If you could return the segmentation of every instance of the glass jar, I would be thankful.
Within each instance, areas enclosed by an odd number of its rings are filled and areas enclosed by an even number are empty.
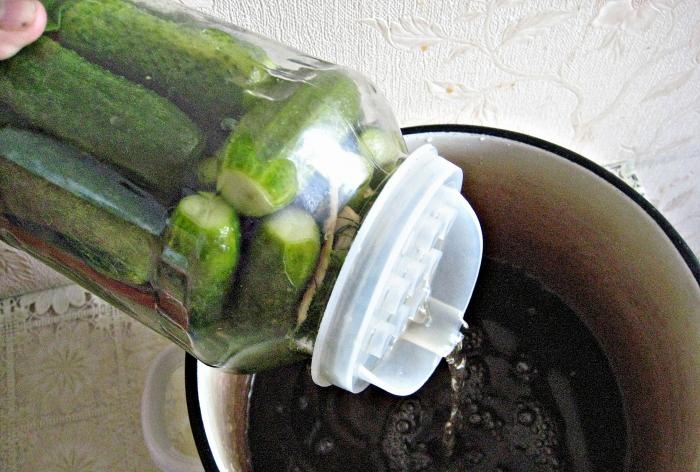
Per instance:
[[[0,237],[42,260],[179,345],[205,363],[237,372],[253,372],[301,359],[317,350],[319,327],[324,319],[324,359],[330,359],[340,338],[349,346],[360,346],[362,360],[345,389],[362,389],[381,359],[411,327],[445,316],[441,346],[432,348],[431,365],[459,341],[460,317],[430,301],[430,288],[441,254],[422,257],[443,243],[458,214],[467,211],[454,195],[440,197],[411,183],[415,174],[431,175],[459,196],[460,174],[443,161],[441,174],[430,174],[440,158],[422,153],[385,198],[383,190],[406,157],[406,148],[393,115],[376,88],[360,75],[168,2],[132,2],[121,0],[46,0],[49,22],[46,34],[11,60],[0,63]],[[421,256],[392,271],[403,270],[405,282],[380,281],[382,269],[398,264],[386,258],[400,241],[405,247],[408,235],[417,230],[415,203],[430,201],[436,228],[427,228]],[[395,313],[380,315],[349,330],[339,325],[352,305],[370,313],[371,298],[397,296]],[[379,199],[384,213],[374,210],[374,230],[366,230],[364,248],[352,244]],[[415,333],[409,342],[430,351],[432,344]],[[466,273],[456,277],[459,287],[469,287]],[[336,382],[323,366],[318,376]],[[452,214],[445,209],[444,200],[454,199]],[[367,289],[378,286],[384,291],[377,295]],[[336,311],[325,319],[329,303]],[[336,282],[344,270],[343,289]],[[397,200],[406,208],[397,212]],[[367,256],[376,264],[367,268]]]

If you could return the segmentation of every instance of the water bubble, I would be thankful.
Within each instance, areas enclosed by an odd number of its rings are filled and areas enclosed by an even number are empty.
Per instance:
[[[227,118],[222,119],[220,123],[220,128],[224,131],[230,131],[234,129],[237,123],[236,119],[231,117],[227,117]]]
[[[401,409],[402,412],[407,414],[411,414],[415,412],[416,408],[416,406],[413,402],[407,401],[402,404]]]
[[[398,409],[389,417],[383,437],[381,447],[388,466],[388,470],[396,471],[417,472],[425,469],[433,461],[425,445],[421,446],[413,441],[422,433],[422,413],[420,403],[416,400],[408,400],[401,403]]]
[[[335,446],[332,440],[328,438],[324,438],[319,441],[315,446],[315,452],[320,455],[326,455],[332,452]]]
[[[483,459],[484,458],[484,454],[482,452],[478,451],[470,451],[466,456],[466,460],[472,465],[476,465],[480,463]]]
[[[399,420],[396,424],[396,428],[399,433],[406,433],[410,431],[411,427],[411,425],[409,421],[405,420]]]
[[[517,377],[521,379],[524,383],[529,383],[535,379],[538,374],[538,369],[529,361],[531,360],[520,358],[515,364],[514,369]]]
[[[298,400],[298,406],[300,410],[305,410],[307,409],[309,405],[309,401],[307,397],[305,396],[300,396]]]
[[[481,415],[477,413],[472,413],[468,418],[469,423],[475,425],[481,424],[483,420],[482,416]]]
[[[464,351],[469,354],[475,353],[477,351],[482,347],[484,340],[484,333],[479,328],[475,327],[470,327],[465,331],[463,341]]]
[[[529,426],[532,425],[535,419],[535,415],[532,411],[528,410],[524,410],[520,412],[519,412],[517,416],[517,419],[519,423],[525,426]]]

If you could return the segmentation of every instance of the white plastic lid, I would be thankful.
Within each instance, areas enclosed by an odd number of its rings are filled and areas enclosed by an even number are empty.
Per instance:
[[[390,178],[361,225],[340,272],[321,321],[314,348],[311,367],[314,382],[321,386],[335,385],[353,393],[362,392],[370,383],[394,395],[409,395],[418,390],[429,378],[441,360],[451,352],[462,338],[463,315],[475,286],[483,251],[482,231],[474,211],[461,194],[462,170],[439,156],[432,146],[424,145],[413,152]]]

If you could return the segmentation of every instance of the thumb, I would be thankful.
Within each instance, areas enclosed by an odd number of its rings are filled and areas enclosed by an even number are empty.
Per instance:
[[[23,47],[37,39],[44,30],[46,23],[46,13],[42,4],[36,0],[0,0],[0,59],[5,59],[15,54]]]
[[[39,2],[32,0],[0,0],[0,29],[7,31],[20,31],[29,27],[34,21],[36,17]]]

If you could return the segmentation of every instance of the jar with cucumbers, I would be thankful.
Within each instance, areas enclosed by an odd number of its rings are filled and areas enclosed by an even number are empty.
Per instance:
[[[0,238],[40,259],[176,343],[206,364],[245,374],[312,357],[314,380],[357,392],[372,383],[400,395],[417,389],[459,341],[463,315],[481,260],[481,233],[471,208],[460,195],[461,171],[425,146],[409,155],[394,117],[376,88],[361,75],[169,2],[112,0],[43,0],[50,18],[45,36],[10,60],[0,62]]]

